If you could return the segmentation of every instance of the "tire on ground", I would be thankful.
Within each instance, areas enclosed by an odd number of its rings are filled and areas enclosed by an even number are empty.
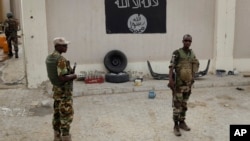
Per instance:
[[[122,72],[117,74],[115,73],[107,73],[105,76],[106,83],[107,82],[115,83],[119,83],[128,82],[129,81],[129,77],[128,73]]]
[[[113,50],[109,52],[105,55],[104,60],[104,64],[107,70],[109,70],[109,72],[114,73],[118,73],[123,72],[127,65],[127,59],[126,55],[122,52],[118,50]]]

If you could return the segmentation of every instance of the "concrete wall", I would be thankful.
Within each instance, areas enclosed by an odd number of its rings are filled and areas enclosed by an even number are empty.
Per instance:
[[[214,20],[214,10],[215,0],[206,1],[208,0],[191,0],[187,2],[186,0],[167,0],[167,34],[144,34],[140,35],[128,34],[108,35],[105,31],[105,11],[104,2],[99,0],[75,0],[71,1],[65,0],[47,0],[46,3],[47,12],[48,32],[49,45],[52,45],[52,38],[56,36],[64,36],[73,42],[71,45],[75,51],[69,52],[69,56],[80,63],[100,63],[107,52],[112,49],[120,49],[126,53],[131,62],[144,61],[147,59],[158,60],[165,60],[170,57],[170,55],[173,50],[182,46],[181,41],[183,34],[190,33],[194,39],[193,47],[198,53],[197,55],[202,59],[207,59],[212,57]],[[81,52],[83,56],[77,55],[73,55],[76,52]],[[58,1],[60,1],[60,5],[58,5]],[[143,50],[143,54],[137,52],[141,52]],[[61,10],[66,9],[68,10]]]
[[[2,1],[4,0],[0,0],[0,23],[4,21],[4,17],[3,8],[3,2]],[[1,32],[1,28],[0,30]]]
[[[18,19],[20,23],[20,26],[22,26],[22,22],[21,11],[20,7],[21,9],[21,1],[19,0],[10,0],[10,8],[14,15],[16,19]]]
[[[98,64],[101,66],[97,69],[102,69],[104,56],[109,51],[113,49],[118,49],[124,52],[127,56],[129,63],[133,63],[142,62],[146,64],[146,60],[159,61],[164,61],[169,60],[173,51],[182,46],[182,36],[187,33],[191,34],[193,37],[193,43],[192,47],[195,51],[200,59],[208,59],[212,58],[214,33],[213,34],[214,24],[214,12],[215,0],[188,0],[190,1],[182,0],[167,0],[167,34],[106,34],[105,27],[105,8],[104,1],[96,0],[75,0],[71,1],[67,0],[46,0],[47,17],[48,31],[49,51],[53,51],[52,43],[52,39],[57,36],[63,36],[72,42],[66,55],[69,59],[85,65],[92,64]],[[127,68],[132,70],[141,69],[131,67],[133,68]],[[166,67],[169,64],[165,64]]]
[[[14,14],[14,17],[20,20],[21,18],[21,14],[20,5],[21,1],[19,0],[0,0],[0,23],[4,21],[7,17],[6,18],[6,13],[11,12]],[[21,21],[20,23],[22,23]]]
[[[249,66],[250,58],[249,40],[250,26],[249,24],[250,22],[249,16],[250,12],[249,8],[250,2],[249,0],[239,0],[241,1],[236,1],[236,9],[235,28],[235,37],[233,54],[234,58],[234,62],[235,66],[238,70],[245,71],[250,71],[250,64]]]
[[[46,18],[45,1],[43,0],[22,0],[21,3],[22,30],[23,36],[23,46],[25,54],[26,73],[28,85],[29,88],[37,88],[43,81],[47,80],[47,75],[45,63],[46,56],[48,55],[47,34]]]
[[[235,22],[235,10],[236,0],[218,0],[216,1],[215,16],[215,24],[214,33],[215,37],[214,46],[214,54],[213,62],[214,60],[213,70],[218,69],[223,69],[227,71],[229,70],[233,70],[235,66],[233,59],[234,40]]]
[[[235,41],[234,46],[235,44],[234,53],[234,58],[238,58],[236,59],[243,58],[249,58],[250,56],[249,42],[250,24],[250,17],[249,19],[250,11],[250,7],[249,9],[250,1],[248,0],[239,0],[241,1],[236,1],[236,16],[235,23],[236,21],[235,28]]]
[[[26,65],[29,87],[37,87],[42,81],[47,80],[46,70],[44,61],[49,52],[53,51],[52,39],[57,36],[63,36],[71,41],[66,58],[79,64],[77,68],[76,72],[94,70],[105,70],[103,63],[103,59],[106,53],[113,49],[118,49],[122,51],[127,55],[128,63],[126,70],[140,71],[145,74],[149,73],[145,60],[151,60],[155,71],[163,73],[168,73],[168,66],[171,53],[176,49],[182,46],[181,40],[183,35],[187,33],[191,34],[193,37],[192,49],[196,52],[197,57],[201,60],[201,69],[204,69],[208,59],[212,59],[210,71],[217,69],[221,69],[232,70],[235,66],[239,71],[250,70],[248,66],[241,62],[250,60],[248,58],[244,59],[239,59],[238,55],[245,51],[236,52],[234,45],[239,44],[238,40],[243,38],[240,36],[248,34],[247,30],[239,30],[241,26],[234,22],[236,17],[236,22],[241,14],[249,15],[245,12],[237,9],[248,4],[247,0],[243,1],[230,0],[177,0],[167,0],[167,34],[111,34],[107,35],[105,29],[105,12],[104,1],[94,0],[21,0],[24,40],[24,44],[26,60]],[[34,20],[29,17],[34,15]],[[37,69],[40,72],[32,72]],[[243,25],[247,26],[247,22]],[[244,56],[248,56],[247,52]]]
[[[11,12],[10,7],[10,0],[0,0],[1,6],[0,8],[2,9],[0,9],[1,13],[0,12],[1,16],[0,16],[2,19],[3,20],[7,19],[6,18],[6,13]],[[0,21],[1,23],[1,19]]]

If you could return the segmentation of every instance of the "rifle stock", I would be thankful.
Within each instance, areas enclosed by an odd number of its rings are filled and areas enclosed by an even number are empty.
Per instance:
[[[176,87],[175,89],[176,84],[174,86],[170,86],[170,84],[168,84],[168,87],[171,89],[172,93],[172,107],[174,107],[174,99],[176,91]],[[174,73],[173,72],[173,76],[172,76],[175,83],[176,83],[176,74]]]
[[[72,71],[73,75],[75,73],[76,65],[77,65],[75,61]]]

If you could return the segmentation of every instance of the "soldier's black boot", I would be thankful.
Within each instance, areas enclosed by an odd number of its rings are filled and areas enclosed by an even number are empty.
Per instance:
[[[11,53],[10,51],[8,54],[9,57],[12,57],[13,55],[12,51]]]
[[[66,136],[62,136],[62,141],[72,141],[71,136],[70,134]]]
[[[60,132],[58,131],[54,131],[54,141],[62,141]]]
[[[17,51],[15,54],[15,58],[19,58],[18,53]]]
[[[190,131],[191,130],[187,125],[185,122],[186,121],[180,121],[179,127],[184,130],[186,131]]]
[[[15,50],[15,58],[19,58],[18,54],[18,50]]]
[[[181,136],[181,134],[178,123],[179,122],[175,122],[174,129],[174,134],[177,136]]]

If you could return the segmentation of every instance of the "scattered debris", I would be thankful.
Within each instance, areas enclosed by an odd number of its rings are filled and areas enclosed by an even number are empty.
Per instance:
[[[216,75],[220,77],[225,76],[226,72],[226,70],[221,69],[217,69],[216,71]]]
[[[245,91],[243,90],[245,89],[238,87],[236,89],[241,91]]]
[[[243,77],[250,77],[250,73],[243,73]]]
[[[162,74],[154,72],[149,61],[147,59],[148,68],[152,77],[157,80],[168,80],[169,78],[169,74]],[[197,72],[196,74],[195,72],[195,78],[201,77],[207,75],[210,63],[210,59],[209,59],[205,70]]]
[[[40,102],[38,101],[32,101],[30,105],[30,106],[35,107],[39,107],[40,106]]]
[[[234,75],[234,72],[232,71],[228,71],[228,75]]]
[[[238,75],[239,73],[236,69],[235,67],[232,71],[228,71],[228,75]]]
[[[44,100],[41,102],[41,106],[44,107],[51,107],[52,109],[53,105],[53,102],[50,100]]]

